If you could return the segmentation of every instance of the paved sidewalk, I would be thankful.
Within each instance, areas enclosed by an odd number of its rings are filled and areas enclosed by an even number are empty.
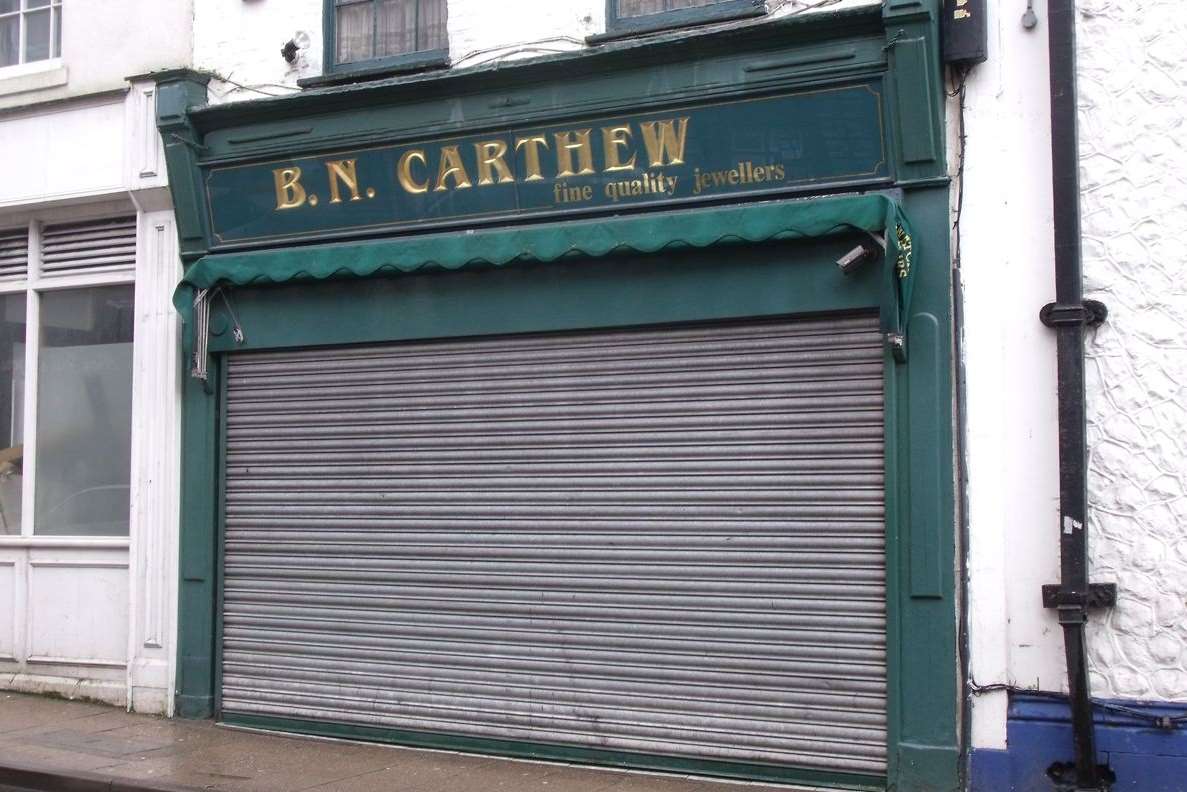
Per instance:
[[[69,790],[73,792],[142,792],[149,790],[218,790],[228,792],[591,792],[791,792],[791,787],[718,782],[676,776],[626,772],[336,741],[294,737],[224,728],[207,721],[188,721],[133,714],[109,706],[0,692],[0,790]]]

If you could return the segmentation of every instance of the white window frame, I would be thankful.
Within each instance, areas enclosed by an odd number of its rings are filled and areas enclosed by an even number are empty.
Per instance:
[[[40,299],[43,294],[70,289],[135,284],[135,267],[101,272],[74,274],[43,274],[41,270],[41,236],[44,225],[77,220],[103,219],[105,215],[93,216],[72,215],[60,218],[38,218],[28,222],[28,264],[25,279],[0,282],[0,296],[24,293],[26,298],[23,415],[22,433],[23,437],[20,540],[51,544],[92,545],[129,545],[129,535],[108,536],[35,535],[35,488],[37,445],[38,364],[40,351]],[[18,535],[8,535],[5,540],[18,539]]]
[[[63,6],[65,0],[49,0],[48,4],[36,7],[29,7],[30,0],[18,0],[19,4],[16,11],[0,14],[0,19],[18,18],[18,58],[15,63],[0,67],[0,73],[26,65],[59,61],[62,56],[60,42],[58,47],[59,51],[54,52],[54,45],[59,39],[57,28],[64,13]],[[31,61],[26,59],[27,30],[27,15],[48,10],[50,18],[49,41],[50,45],[49,54],[46,58],[42,58]],[[54,14],[53,9],[58,9],[58,14]]]

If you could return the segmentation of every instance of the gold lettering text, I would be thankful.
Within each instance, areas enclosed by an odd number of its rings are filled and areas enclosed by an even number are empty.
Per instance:
[[[683,164],[687,130],[689,117],[682,117],[658,122],[653,121],[640,123],[641,132],[651,167],[660,167],[666,164],[675,165]]]
[[[442,146],[438,173],[434,191],[444,191],[448,189],[446,182],[451,176],[454,180],[456,189],[463,189],[470,188],[472,184],[463,163],[458,146]]]
[[[541,169],[540,147],[547,149],[548,145],[547,139],[543,135],[531,136],[533,137],[517,138],[515,145],[516,150],[524,148],[526,172],[525,181],[535,181],[544,179]]]
[[[576,175],[589,175],[594,174],[592,147],[590,141],[591,129],[586,129],[572,132],[561,132],[553,134],[556,144],[557,168],[557,179]],[[575,172],[573,168],[573,154],[575,150],[578,156],[579,170]]]
[[[412,149],[405,152],[401,157],[398,164],[398,179],[401,186],[406,192],[414,194],[422,194],[428,192],[429,188],[428,181],[417,181],[412,172],[412,161],[418,161],[423,167],[427,162],[424,150]]]
[[[615,127],[606,127],[602,129],[602,133],[604,149],[605,172],[611,172],[629,170],[634,170],[636,166],[636,155],[632,152],[628,161],[623,163],[621,159],[622,152],[619,150],[630,146],[631,129],[628,124]]]
[[[274,169],[274,176],[277,202],[276,211],[298,208],[306,203],[306,192],[299,180],[302,172],[299,167]]]
[[[327,161],[326,165],[329,177],[330,199],[331,204],[341,203],[342,199],[340,194],[339,183],[345,184],[351,194],[351,201],[361,200],[358,183],[356,160],[350,158],[349,160]]]
[[[506,142],[500,140],[474,143],[477,157],[478,184],[485,187],[496,183],[492,171],[497,173],[497,183],[502,184],[514,182],[514,177],[510,169],[504,160],[508,150]]]

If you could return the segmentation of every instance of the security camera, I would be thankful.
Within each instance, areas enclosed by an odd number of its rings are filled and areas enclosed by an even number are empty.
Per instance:
[[[835,262],[844,275],[849,275],[857,271],[863,264],[874,259],[879,251],[877,246],[871,243],[862,243],[852,249]]]

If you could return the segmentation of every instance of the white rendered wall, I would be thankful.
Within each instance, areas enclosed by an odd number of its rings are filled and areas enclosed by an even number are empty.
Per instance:
[[[193,0],[85,0],[78,2],[68,0],[63,5],[62,58],[0,69],[0,108],[14,107],[127,88],[126,77],[154,70],[190,65]]]
[[[967,82],[966,121],[967,144],[962,218],[963,350],[967,398],[966,462],[968,475],[968,596],[971,679],[978,685],[1006,684],[1060,691],[1065,687],[1061,631],[1054,616],[1041,607],[1040,586],[1058,581],[1058,504],[1055,346],[1053,334],[1037,320],[1040,307],[1054,298],[1047,42],[1045,23],[1028,32],[1020,23],[1023,6],[990,3],[989,61],[974,68]],[[1006,694],[1001,692],[975,697],[972,724],[974,748],[1005,748]],[[955,175],[959,155],[954,140],[949,165]],[[1036,13],[1045,17],[1045,1],[1037,0]],[[948,107],[953,125],[958,110],[954,101]]]
[[[1078,17],[1081,162],[1086,292],[1109,305],[1110,321],[1088,339],[1091,555],[1095,579],[1119,583],[1119,607],[1092,627],[1089,638],[1093,694],[1106,697],[1187,701],[1187,288],[1184,284],[1187,231],[1187,48],[1187,20],[1181,0],[1080,0]]]
[[[125,98],[118,96],[86,99],[45,109],[31,108],[25,112],[12,114],[0,120],[0,151],[20,154],[4,157],[5,178],[0,179],[0,209],[57,200],[74,200],[107,194],[122,189],[124,180],[124,148]],[[111,156],[97,156],[96,152],[112,152]]]

